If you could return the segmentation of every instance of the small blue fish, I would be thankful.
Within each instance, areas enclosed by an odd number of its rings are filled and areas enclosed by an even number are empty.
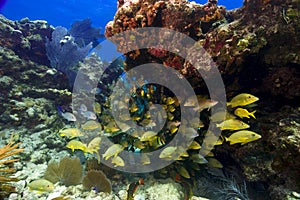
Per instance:
[[[58,111],[61,116],[65,119],[69,121],[75,122],[77,120],[74,114],[73,114],[69,112],[63,112],[61,107],[59,106],[57,106]]]

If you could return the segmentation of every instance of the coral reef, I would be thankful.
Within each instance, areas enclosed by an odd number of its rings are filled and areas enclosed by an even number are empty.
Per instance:
[[[127,47],[152,39],[143,40],[143,36],[137,32],[129,42],[115,36],[130,29],[134,34],[134,29],[145,27],[157,27],[168,28],[188,35],[196,41],[195,45],[187,50],[189,58],[194,59],[202,46],[208,52],[216,63],[224,81],[228,97],[232,97],[238,91],[246,91],[259,97],[262,101],[259,105],[260,111],[257,112],[258,117],[262,117],[254,127],[254,130],[262,134],[262,140],[239,148],[227,146],[216,148],[216,154],[227,155],[240,165],[247,180],[265,185],[272,199],[280,199],[287,198],[292,191],[299,191],[299,185],[296,180],[299,175],[295,171],[299,163],[299,153],[297,144],[299,131],[288,131],[281,128],[292,125],[288,123],[281,127],[277,124],[272,124],[281,120],[274,116],[280,115],[284,118],[289,119],[289,112],[279,110],[285,105],[289,105],[293,113],[298,109],[300,92],[299,81],[299,67],[300,63],[299,50],[299,15],[299,0],[245,1],[242,8],[230,11],[226,11],[223,7],[217,6],[215,1],[208,1],[204,6],[182,0],[174,1],[126,1],[118,0],[118,8],[114,20],[107,24],[105,34],[108,39],[113,38],[121,52],[126,52],[125,69],[129,71],[133,67],[147,63],[155,62],[169,66],[179,71],[190,80],[192,86],[201,91],[205,86],[201,78],[192,65],[179,56],[164,50],[163,46],[146,49],[137,49],[133,51],[127,52]],[[153,33],[153,40],[164,37],[158,33]],[[210,72],[211,68],[203,68],[199,68]],[[176,38],[172,41],[180,42],[180,38]],[[284,181],[282,177],[290,177]],[[202,60],[197,62],[208,63]],[[222,164],[227,162],[221,159]],[[274,132],[270,136],[269,131]]]
[[[32,60],[38,64],[49,65],[49,61],[47,59],[45,48],[46,37],[50,37],[53,30],[53,27],[49,25],[46,21],[41,20],[31,21],[27,18],[25,18],[17,22],[14,22],[7,19],[2,15],[0,15],[0,19],[1,23],[0,28],[1,32],[0,33],[1,37],[0,41],[0,45],[7,48],[11,50],[22,59],[27,60]]]
[[[1,76],[0,80],[1,84],[0,88],[1,92],[0,101],[3,103],[0,109],[0,121],[1,129],[12,126],[16,127],[21,126],[31,129],[39,125],[40,127],[54,123],[58,118],[55,104],[61,105],[70,102],[71,93],[67,90],[68,86],[67,78],[61,73],[42,65],[39,65],[31,61],[22,59],[11,50],[5,47],[0,48],[0,55],[1,59],[0,62],[1,68],[0,70]]]
[[[206,4],[200,5],[182,0],[177,1],[119,1],[118,8],[114,20],[107,24],[105,33],[108,38],[124,31],[142,27],[158,27],[169,28],[186,34],[197,41],[194,47],[187,49],[191,59],[199,50],[197,46],[203,46],[205,49],[219,65],[219,69],[228,88],[229,92],[235,88],[253,89],[258,88],[262,90],[267,87],[272,90],[265,91],[273,95],[277,93],[278,85],[273,82],[263,82],[264,78],[273,80],[274,76],[281,77],[279,68],[288,69],[289,73],[294,73],[293,69],[300,63],[299,55],[299,43],[297,35],[299,31],[299,7],[296,0],[287,2],[282,0],[266,1],[247,1],[242,8],[232,11],[226,11],[223,7],[215,5],[216,1],[210,1]],[[157,47],[146,50],[137,50],[126,54],[126,70],[140,64],[154,62],[158,62],[174,68],[178,70],[187,77],[197,77],[199,76],[193,68],[190,63],[186,63],[182,58]],[[299,87],[295,85],[300,80],[295,76],[293,91],[288,93],[288,98],[294,98],[299,96]],[[115,41],[122,52],[126,52],[126,47],[127,43],[122,41]],[[290,87],[282,84],[280,90],[286,91]],[[258,75],[257,70],[263,73]]]
[[[229,170],[229,161],[239,167],[234,170],[241,172],[246,181],[250,198],[256,199],[257,188],[263,188],[263,197],[273,199],[297,198],[300,186],[299,181],[299,107],[299,29],[299,0],[245,1],[242,8],[231,11],[217,5],[217,1],[211,0],[202,6],[185,0],[168,1],[148,0],[119,0],[115,19],[107,25],[105,34],[109,38],[119,33],[141,27],[164,27],[186,34],[197,42],[186,50],[191,59],[203,46],[217,63],[225,84],[229,99],[237,93],[248,92],[260,98],[255,115],[258,121],[244,119],[262,138],[258,141],[241,146],[237,145],[233,146],[226,144],[215,149],[212,153],[220,162],[198,158],[196,164],[188,161],[177,161],[172,165],[155,173],[155,179],[150,175],[145,175],[145,185],[140,187],[134,197],[141,199],[181,199],[188,188],[172,180],[179,174],[185,183],[191,181],[198,176],[203,168],[210,171],[215,167],[223,167],[224,171]],[[10,199],[69,199],[126,199],[126,186],[136,178],[92,163],[87,168],[103,171],[110,180],[113,189],[112,194],[98,193],[94,190],[86,191],[80,183],[82,175],[82,164],[77,157],[74,166],[67,160],[62,169],[58,163],[49,163],[49,170],[45,170],[50,159],[57,160],[70,155],[65,146],[68,140],[57,135],[58,130],[62,128],[74,128],[75,123],[68,122],[59,115],[56,106],[62,106],[64,112],[71,112],[69,105],[72,93],[68,90],[69,86],[67,76],[52,68],[46,56],[46,38],[50,39],[55,29],[44,21],[32,21],[25,19],[18,21],[10,21],[1,15],[0,20],[0,76],[1,103],[0,114],[0,129],[4,132],[3,137],[7,138],[12,128],[16,133],[15,137],[23,143],[22,163],[16,162],[14,166],[18,171],[16,176],[23,180],[14,183],[17,191],[10,195]],[[93,54],[77,66],[87,71],[96,66],[101,68],[100,72],[91,71],[88,78],[98,83],[96,98],[100,108],[96,113],[95,105],[86,105],[88,110],[97,116],[104,133],[110,135],[114,142],[119,142],[131,152],[145,147],[133,137],[125,136],[112,122],[112,117],[107,114],[109,109],[113,109],[109,104],[111,99],[107,99],[114,86],[113,84],[123,71],[144,63],[157,62],[178,70],[191,81],[193,87],[203,91],[204,83],[191,65],[179,56],[169,52],[159,47],[137,50],[127,53],[125,63],[120,59],[111,64],[99,81],[97,74],[102,74],[107,64]],[[139,102],[149,103],[151,98],[165,107],[170,121],[179,119],[178,106],[172,97],[168,104],[166,95],[155,85],[143,87],[144,80],[131,81],[138,89],[134,98],[130,103],[130,117],[134,117],[134,121],[141,124],[147,115],[146,109],[136,109]],[[47,177],[55,182],[61,179],[65,185],[57,184],[51,194],[36,194],[28,190],[25,183],[41,178],[45,171]],[[155,144],[151,146],[149,137],[144,136],[144,143],[148,145],[146,149],[159,148],[165,142],[162,131]],[[220,193],[224,192],[222,182],[238,193],[239,183],[243,186],[243,181],[235,182],[220,181]],[[77,169],[76,183],[69,181],[63,174],[75,175],[75,165]],[[83,21],[84,26],[74,25],[72,33],[87,26],[89,21]],[[119,50],[126,51],[126,43],[119,37]],[[86,158],[82,152],[75,151],[75,155],[84,162]],[[165,129],[167,134],[176,132],[177,125]],[[193,143],[191,152],[200,147],[199,143]],[[156,99],[155,89],[164,99]],[[137,32],[131,40],[141,39]],[[68,37],[57,40],[68,43]],[[56,175],[48,175],[51,167]],[[115,101],[115,106],[122,107],[120,102]],[[79,113],[80,117],[86,120],[86,116]],[[234,195],[242,199],[246,195]],[[142,164],[146,164],[151,161],[144,160]],[[197,61],[206,64],[207,60]],[[211,71],[210,67],[201,69]],[[152,34],[156,38],[160,34]],[[12,143],[8,148],[15,147]],[[162,181],[157,177],[167,179]],[[210,162],[208,166],[204,164]]]

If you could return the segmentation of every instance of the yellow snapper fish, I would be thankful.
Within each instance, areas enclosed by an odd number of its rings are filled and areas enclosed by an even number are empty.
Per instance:
[[[105,128],[105,132],[108,133],[114,133],[119,131],[122,130],[118,127],[117,126],[115,122],[109,122]]]
[[[45,179],[37,179],[39,180],[35,180],[29,183],[28,186],[30,190],[34,190],[40,192],[52,192],[50,191],[54,190],[54,184],[51,182]]]
[[[171,97],[167,97],[166,100],[165,100],[167,105],[171,105],[175,103],[175,100]]]
[[[141,164],[143,165],[147,165],[151,163],[150,159],[146,154],[142,153],[141,156]]]
[[[162,150],[159,156],[159,158],[164,159],[171,159],[173,158],[175,153],[177,149],[177,147],[173,146],[169,146]]]
[[[100,149],[100,145],[102,138],[100,137],[95,137],[95,138],[91,140],[87,146],[87,150],[86,151],[91,154],[96,153],[98,162],[100,162],[100,156],[98,150]]]
[[[80,141],[76,140],[72,140],[68,142],[66,146],[68,148],[72,150],[73,153],[75,150],[81,150],[85,152],[85,153],[87,152],[87,148],[86,144],[85,144]]]
[[[172,135],[177,132],[178,128],[176,125],[172,124],[169,128],[171,136]]]
[[[217,145],[222,145],[224,140],[221,135],[221,137],[219,137],[215,136],[211,131],[208,131],[205,136],[205,138],[203,142],[204,147],[207,148],[212,148]]]
[[[259,98],[254,96],[250,94],[245,93],[241,93],[243,94],[240,94],[234,97],[231,101],[227,103],[227,106],[229,106],[233,108],[239,106],[245,106],[253,103],[259,100]]]
[[[154,148],[155,149],[159,148],[160,147],[165,144],[165,137],[163,136],[155,136],[150,140],[148,141],[150,146]]]
[[[181,146],[180,145],[176,151],[177,153],[180,157],[189,157],[189,155],[187,151],[184,147]]]
[[[133,142],[133,146],[139,149],[144,149],[146,147],[144,143],[142,141],[138,140],[137,140]]]
[[[182,166],[181,166],[177,168],[178,173],[183,177],[189,179],[190,177],[190,175],[187,169]]]
[[[195,129],[191,127],[187,127],[184,125],[182,125],[181,129],[181,133],[186,137],[190,139],[192,139],[199,136],[199,135]]]
[[[194,162],[200,164],[205,164],[209,162],[203,157],[203,156],[198,153],[194,153],[190,155],[190,159]]]
[[[132,105],[129,109],[130,112],[133,113],[139,110],[139,108],[136,104],[132,104]]]
[[[171,105],[170,104],[167,108],[168,111],[172,113],[173,112],[177,109],[173,106]]]
[[[83,130],[90,131],[98,129],[101,129],[101,124],[99,122],[92,120],[90,120],[81,125],[81,127]]]
[[[261,138],[261,135],[258,134],[252,131],[244,130],[239,131],[235,132],[232,134],[227,138],[225,136],[225,140],[230,142],[230,146],[231,145],[238,143],[242,143],[240,144],[243,145],[250,142],[257,140]]]
[[[123,159],[119,156],[115,156],[112,160],[112,163],[115,164],[114,167],[121,166],[125,166],[125,163]]]
[[[217,159],[213,158],[207,158],[208,163],[206,164],[210,167],[215,168],[223,168],[223,166]]]
[[[250,118],[250,116],[254,118],[255,120],[256,118],[254,115],[254,114],[256,111],[256,110],[252,112],[250,112],[246,109],[242,108],[237,108],[236,110],[235,108],[234,114],[239,117],[242,118]]]
[[[250,127],[250,126],[242,121],[235,119],[228,119],[230,120],[226,120],[219,124],[216,124],[216,127],[218,127],[222,130],[237,130],[246,129]]]
[[[61,137],[64,137],[65,136],[69,138],[70,139],[72,139],[76,137],[84,136],[84,134],[77,128],[68,128],[66,129],[60,130],[59,133]]]
[[[210,117],[210,120],[213,122],[218,122],[230,119],[234,119],[237,117],[233,115],[226,111],[220,111],[215,113]]]
[[[188,121],[188,122],[190,126],[197,129],[198,128],[203,128],[204,126],[203,122],[199,119],[201,118],[197,118],[195,117],[191,119]]]
[[[101,105],[97,102],[95,102],[94,107],[94,112],[98,114],[101,114]]]
[[[118,127],[123,131],[121,132],[126,132],[130,130],[131,128],[132,127],[127,124],[122,122],[117,122]]]
[[[96,137],[90,141],[87,146],[87,150],[89,153],[98,152],[99,148],[100,150],[100,145],[102,138],[100,137]]]
[[[145,142],[143,141],[148,141],[154,138],[157,134],[157,132],[151,131],[147,131],[141,136],[140,141]]]
[[[188,149],[197,150],[201,148],[201,146],[198,142],[194,141],[193,140]]]
[[[106,161],[107,160],[111,157],[113,156],[115,157],[125,148],[121,145],[119,144],[115,144],[113,145],[107,149],[105,153],[104,152],[103,157]]]

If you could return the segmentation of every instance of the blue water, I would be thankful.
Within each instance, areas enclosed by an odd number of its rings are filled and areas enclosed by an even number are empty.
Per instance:
[[[8,18],[12,20],[19,20],[27,16],[30,20],[42,19],[47,21],[54,26],[63,26],[69,28],[72,23],[76,20],[81,20],[86,18],[90,18],[93,22],[93,26],[98,27],[102,27],[103,31],[107,22],[112,20],[116,11],[117,0],[50,0],[52,1],[46,0],[0,0],[0,7],[2,2],[6,2],[2,8],[1,13]],[[243,0],[219,0],[219,5],[224,5],[228,10],[236,8],[241,7],[243,3]],[[208,0],[195,0],[195,2],[202,4],[206,3]]]

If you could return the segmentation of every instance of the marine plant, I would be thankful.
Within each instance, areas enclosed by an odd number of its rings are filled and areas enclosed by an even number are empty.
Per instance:
[[[216,187],[213,192],[216,197],[216,200],[227,200],[236,199],[245,200],[249,200],[249,197],[247,191],[247,186],[245,181],[239,184],[233,177],[229,178],[226,178],[222,179],[222,183],[220,187]]]
[[[103,37],[105,37],[100,34],[100,29],[98,28],[93,28],[91,25],[92,23],[90,19],[85,19],[83,20],[74,22],[71,26],[71,28],[69,31],[70,35],[74,37],[75,38],[75,42],[81,47],[83,47],[91,43],[92,42],[94,48],[99,42],[98,41],[99,38]]]
[[[18,181],[18,179],[13,177],[11,177],[12,173],[16,171],[15,170],[11,164],[15,162],[19,161],[19,159],[5,159],[9,157],[17,154],[24,151],[24,149],[20,148],[19,147],[20,143],[14,144],[14,143],[11,136],[11,138],[7,145],[4,146],[0,148],[0,198],[3,199],[7,196],[12,192],[14,191],[14,187],[10,186],[7,182]]]
[[[74,158],[64,157],[64,158],[59,161],[61,162],[50,162],[47,168],[45,173],[44,178],[52,182],[53,183],[60,182],[65,185],[68,186],[73,185],[77,185],[81,183],[83,172],[83,168],[78,157]]]
[[[99,170],[91,170],[87,172],[83,179],[82,183],[85,190],[90,190],[92,189],[96,191],[97,192],[102,192],[111,193],[112,189],[111,183],[109,179],[107,179],[107,178],[103,172]]]
[[[46,44],[45,42],[46,50],[46,54],[49,60],[52,67],[65,73],[68,77],[71,84],[75,79],[76,74],[76,70],[72,68],[80,61],[84,59],[87,55],[89,51],[92,47],[92,43],[88,44],[83,47],[79,47],[75,41],[74,37],[70,36],[67,29],[63,27],[59,26],[52,32],[52,40],[49,40],[49,38],[46,38]]]

